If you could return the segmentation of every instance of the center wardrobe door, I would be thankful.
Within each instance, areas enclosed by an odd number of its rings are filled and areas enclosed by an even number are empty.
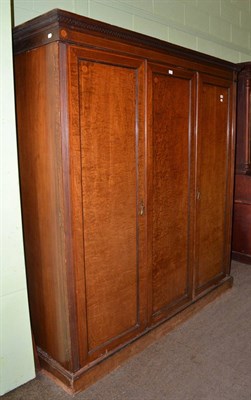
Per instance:
[[[149,199],[148,208],[149,216],[148,239],[149,252],[148,256],[151,275],[152,287],[150,291],[149,312],[151,323],[155,323],[169,316],[191,299],[192,286],[193,238],[193,223],[194,217],[193,213],[194,191],[194,127],[195,113],[194,104],[196,80],[194,74],[188,71],[179,69],[172,69],[163,66],[151,65],[149,73],[149,110],[151,110],[149,117],[149,125],[151,134],[149,138],[149,171],[153,171],[149,179],[148,194]]]
[[[79,334],[82,339],[80,346],[82,353],[82,364],[104,355],[109,351],[127,342],[143,329],[146,323],[146,276],[144,231],[145,216],[140,213],[144,199],[144,171],[145,165],[144,148],[144,64],[140,60],[117,56],[108,53],[88,50],[73,50],[71,54],[72,75],[71,80],[72,96],[79,111],[74,115],[75,109],[72,110],[72,126],[77,138],[80,152],[80,177],[77,187],[80,197],[75,196],[75,209],[79,209],[83,224],[82,231],[79,235],[81,221],[77,219],[79,214],[75,213],[75,234],[79,244],[83,243],[82,259],[78,257],[76,282],[78,309]],[[74,129],[74,119],[77,124],[79,117],[80,130]],[[79,246],[74,252],[80,254]]]

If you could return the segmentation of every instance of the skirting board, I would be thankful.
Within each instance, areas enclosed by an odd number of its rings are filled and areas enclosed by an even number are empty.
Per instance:
[[[236,261],[238,261],[245,264],[251,264],[251,255],[246,254],[234,251],[232,251],[232,259]]]

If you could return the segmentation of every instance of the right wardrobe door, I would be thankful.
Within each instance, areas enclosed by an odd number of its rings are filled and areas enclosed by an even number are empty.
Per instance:
[[[199,80],[198,107],[197,164],[197,191],[196,196],[197,200],[196,215],[196,236],[195,251],[196,257],[195,280],[195,295],[206,289],[211,285],[224,277],[228,271],[229,260],[228,255],[230,239],[230,198],[232,190],[230,176],[231,178],[232,159],[231,144],[232,140],[231,113],[231,91],[231,82],[210,76],[202,75]]]

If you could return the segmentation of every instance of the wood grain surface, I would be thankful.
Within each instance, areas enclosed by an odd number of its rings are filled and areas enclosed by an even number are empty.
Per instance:
[[[89,350],[93,350],[100,345],[134,327],[137,322],[137,267],[137,250],[136,246],[137,232],[137,180],[136,133],[135,129],[136,117],[136,91],[137,79],[135,70],[111,65],[82,61],[80,65],[81,95],[81,108],[82,176],[84,219],[85,263],[87,302],[88,338]]]
[[[198,169],[197,192],[197,254],[196,287],[197,289],[207,284],[212,280],[221,277],[225,272],[224,262],[226,233],[226,202],[229,174],[228,167],[230,127],[229,115],[230,117],[229,83],[215,79],[212,77],[202,77],[200,84],[199,119],[198,134]]]
[[[161,67],[153,66],[152,81],[152,142],[151,146],[152,152],[152,176],[151,187],[152,200],[150,199],[152,214],[152,244],[152,315],[156,315],[173,305],[177,306],[180,302],[189,296],[191,272],[190,267],[190,250],[189,246],[190,226],[190,199],[193,182],[191,175],[191,167],[193,152],[190,146],[193,142],[194,130],[193,120],[194,110],[194,88],[195,82],[194,75],[186,70],[180,71]]]
[[[26,263],[30,306],[32,318],[32,327],[35,339],[37,345],[66,368],[72,369],[71,346],[68,307],[69,300],[68,296],[65,263],[64,219],[63,195],[61,161],[61,143],[60,112],[58,50],[58,43],[53,43],[45,47],[42,47],[15,57],[15,74],[17,110],[19,163],[20,167],[21,191]]]
[[[147,298],[145,248],[145,215],[140,215],[141,203],[145,201],[145,168],[144,103],[144,63],[140,60],[117,56],[104,52],[95,51],[88,49],[75,48],[70,52],[71,72],[71,83],[73,104],[70,117],[72,129],[71,141],[72,151],[72,166],[80,184],[72,186],[74,219],[82,224],[82,233],[76,222],[74,230],[83,246],[83,254],[76,246],[75,253],[79,253],[76,266],[78,301],[78,321],[81,340],[82,364],[86,363],[86,359],[93,360],[110,350],[143,329],[146,324],[146,304]],[[77,139],[80,147],[80,154],[75,144]],[[74,154],[80,157],[78,162]]]
[[[234,204],[233,227],[232,254],[234,259],[236,259],[242,262],[251,264],[251,62],[241,64],[241,71],[238,75],[238,83],[237,96],[238,100],[237,105],[237,121],[236,144],[236,160],[235,183]]]

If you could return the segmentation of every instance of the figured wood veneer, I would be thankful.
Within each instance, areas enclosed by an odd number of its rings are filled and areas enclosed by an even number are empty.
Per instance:
[[[87,319],[89,351],[93,351],[97,347],[128,330],[134,328],[138,321],[137,278],[137,212],[136,208],[137,198],[137,191],[136,122],[136,91],[137,79],[136,70],[102,63],[82,61],[79,66],[80,78],[81,83],[80,90],[82,94],[80,101],[81,130],[82,184],[85,249],[85,260],[87,303]]]
[[[189,228],[190,216],[189,201],[192,190],[191,183],[191,164],[195,161],[190,159],[190,146],[191,136],[195,134],[190,116],[192,112],[193,103],[192,96],[195,82],[194,74],[183,71],[175,71],[175,76],[169,75],[166,69],[153,66],[152,83],[152,108],[153,127],[152,138],[153,164],[152,191],[153,195],[152,202],[152,303],[153,316],[160,313],[164,309],[187,299],[191,293],[190,280],[191,272],[189,260]]]
[[[229,178],[231,179],[229,164],[229,147],[231,144],[231,131],[229,123],[229,118],[231,118],[231,109],[230,96],[231,84],[226,81],[213,79],[210,77],[203,76],[200,85],[201,106],[199,114],[198,165],[199,174],[197,184],[197,195],[200,199],[197,203],[197,262],[196,289],[199,289],[210,282],[211,280],[218,279],[225,275],[225,249],[226,233],[228,228],[226,210],[226,198]]]
[[[54,10],[14,29],[15,77],[20,175],[26,263],[32,326],[41,366],[73,393],[86,387],[115,367],[232,285],[230,273],[230,255],[233,182],[236,65],[116,27],[59,10]]]

